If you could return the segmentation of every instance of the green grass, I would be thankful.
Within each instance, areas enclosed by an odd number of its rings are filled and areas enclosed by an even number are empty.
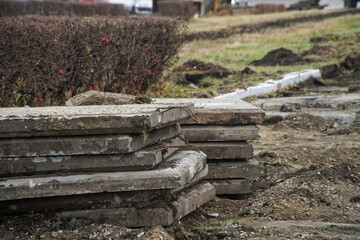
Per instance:
[[[282,73],[297,71],[312,68],[319,68],[324,65],[332,63],[339,63],[349,53],[360,50],[360,15],[348,15],[343,17],[331,18],[317,22],[300,23],[286,28],[268,30],[263,34],[258,33],[238,35],[234,35],[226,39],[208,40],[199,40],[184,44],[184,45],[179,55],[180,57],[175,66],[180,66],[186,61],[194,59],[219,65],[233,70],[240,71],[248,66],[259,74],[245,77],[241,82],[234,76],[218,79],[206,79],[217,83],[207,88],[194,89],[176,85],[172,83],[167,82],[162,94],[156,94],[153,96],[164,97],[192,97],[205,93],[212,95],[230,91],[236,88],[256,84],[265,80],[278,77]],[[305,56],[319,61],[308,64],[289,66],[279,66],[271,67],[255,66],[249,65],[252,61],[260,59],[266,55],[269,51],[282,47],[289,49],[298,54],[312,48],[316,45],[309,40],[314,37],[322,37],[327,35],[331,35],[328,41],[319,43],[319,45],[330,47],[330,53],[322,55],[311,55]],[[303,14],[312,14],[319,13],[322,11],[317,10],[303,13],[298,12],[261,15],[232,16],[216,17],[207,17],[189,21],[189,31],[199,31],[204,30],[209,31],[246,23],[253,23],[278,19]],[[261,74],[262,72],[272,74],[271,77]]]

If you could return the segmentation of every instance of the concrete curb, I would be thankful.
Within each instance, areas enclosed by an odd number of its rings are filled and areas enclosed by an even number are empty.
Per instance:
[[[288,74],[284,75],[282,79],[276,80],[271,79],[265,82],[255,86],[249,87],[245,89],[238,89],[234,92],[217,96],[213,99],[225,99],[230,98],[243,99],[247,97],[264,95],[272,92],[276,92],[279,89],[281,89],[289,85],[293,85],[305,81],[311,77],[321,77],[321,73],[319,69],[309,69],[303,71],[295,72]]]

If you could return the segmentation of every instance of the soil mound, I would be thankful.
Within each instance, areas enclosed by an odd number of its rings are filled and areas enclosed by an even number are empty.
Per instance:
[[[219,65],[211,64],[213,63],[204,62],[197,60],[190,60],[186,62],[181,66],[174,68],[173,72],[178,72],[197,71],[202,71],[221,72],[230,74],[234,72],[233,71]]]
[[[292,65],[304,62],[302,58],[297,55],[290,50],[284,48],[280,48],[271,51],[267,53],[267,55],[262,58],[262,59],[251,62],[252,65],[259,66],[277,66],[275,65],[285,66]]]
[[[174,82],[179,83],[183,85],[187,85],[190,83],[192,83],[196,85],[199,85],[204,77],[211,76],[217,78],[222,78],[232,74],[236,74],[236,71],[231,70],[224,67],[207,62],[203,62],[198,60],[189,60],[182,65],[173,69],[173,72],[180,73],[178,72],[183,72],[187,73],[183,76],[177,76],[172,78],[177,80]],[[179,81],[179,78],[183,78],[183,80]]]
[[[137,97],[130,95],[114,93],[95,91],[90,91],[80,94],[79,94],[68,100],[65,104],[68,106],[72,106],[95,105],[119,105],[130,104],[151,103],[150,99],[145,99],[141,97]]]
[[[274,125],[273,129],[277,129],[278,130],[286,128],[290,128],[300,130],[301,130],[324,131],[331,127],[334,123],[334,120],[331,120],[323,118],[319,116],[315,116],[308,114],[299,114],[291,116],[293,115],[288,116],[282,121]]]

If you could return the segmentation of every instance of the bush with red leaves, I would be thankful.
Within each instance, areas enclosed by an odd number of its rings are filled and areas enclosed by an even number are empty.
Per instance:
[[[131,94],[144,93],[149,85],[158,81],[164,69],[171,65],[182,43],[180,33],[183,24],[177,20],[166,18],[146,18],[128,17],[116,18],[94,17],[89,18],[69,17],[21,16],[23,17],[0,18],[0,107],[31,105],[32,106],[61,105],[69,98],[78,93],[93,90]]]

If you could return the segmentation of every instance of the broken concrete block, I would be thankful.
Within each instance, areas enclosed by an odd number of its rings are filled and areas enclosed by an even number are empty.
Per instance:
[[[260,131],[258,127],[250,125],[246,126],[230,126],[208,125],[182,125],[181,130],[182,133],[188,141],[192,142],[221,141],[229,142],[234,141],[242,141],[255,140],[260,139]]]
[[[253,146],[245,142],[203,142],[199,143],[197,142],[195,143],[191,143],[198,148],[207,155],[208,159],[248,159],[253,157]]]
[[[214,186],[207,182],[202,182],[188,189],[181,192],[176,201],[172,202],[172,204],[176,209],[176,219],[180,219],[192,212],[194,211],[201,206],[213,199],[214,199],[216,194]]]
[[[45,197],[75,195],[108,192],[135,191],[158,189],[167,189],[180,188],[190,183],[195,178],[196,174],[206,167],[206,156],[203,152],[189,151],[178,151],[161,163],[158,167],[153,170],[145,171],[96,173],[89,174],[62,176],[49,176],[41,177],[37,176],[21,178],[8,178],[0,181],[0,201],[13,200],[17,199]]]
[[[169,190],[170,195],[171,194],[174,194],[179,192],[196,184],[200,182],[205,179],[208,175],[208,170],[209,172],[208,165],[206,165],[206,167],[202,170],[198,172],[190,182],[188,185],[180,187],[180,188],[173,189]]]
[[[233,178],[254,179],[258,178],[264,174],[264,167],[255,160],[251,159],[245,160],[223,161],[214,160],[208,162],[209,172],[207,179],[229,179]]]
[[[171,138],[180,134],[180,128],[179,124],[173,125],[142,134],[129,134],[107,135],[77,136],[57,137],[51,138],[47,137],[25,138],[0,139],[0,158],[13,157],[54,157],[51,161],[60,161],[68,156],[77,155],[93,155],[116,154],[135,152],[147,146],[163,140]],[[42,161],[40,158],[35,161]]]
[[[159,201],[157,205],[153,203],[151,206],[143,207],[127,207],[103,209],[78,210],[59,212],[55,214],[61,218],[84,218],[93,220],[93,221],[105,223],[106,222],[110,222],[117,225],[128,227],[145,227],[161,225],[162,226],[168,226],[172,224],[174,220],[174,215],[173,211],[169,206],[164,203]]]
[[[47,136],[66,136],[70,135],[74,136],[83,135],[109,134],[132,133],[139,133],[146,132],[175,123],[184,118],[188,118],[194,110],[192,103],[185,103],[183,104],[143,104],[121,105],[91,106],[73,106],[30,108],[0,108],[0,138],[24,137]]]
[[[216,195],[224,195],[229,194],[233,195],[242,194],[248,194],[252,192],[251,188],[251,184],[248,180],[242,179],[221,179],[216,180],[209,180],[210,183],[215,187],[216,191]]]
[[[111,172],[148,170],[153,168],[184,144],[183,140],[176,138],[165,140],[135,152],[123,154],[89,155],[67,156],[26,157],[8,158],[0,158],[0,177],[16,176],[23,175],[33,175],[45,173],[63,173],[86,172]]]
[[[209,124],[218,125],[254,125],[262,123],[265,115],[263,111],[256,107],[246,102],[239,99],[153,99],[154,103],[164,104],[171,103],[179,104],[182,103],[193,103],[195,107],[196,118],[188,118],[181,121],[181,124],[204,124],[211,125]],[[198,122],[194,121],[198,119]]]

